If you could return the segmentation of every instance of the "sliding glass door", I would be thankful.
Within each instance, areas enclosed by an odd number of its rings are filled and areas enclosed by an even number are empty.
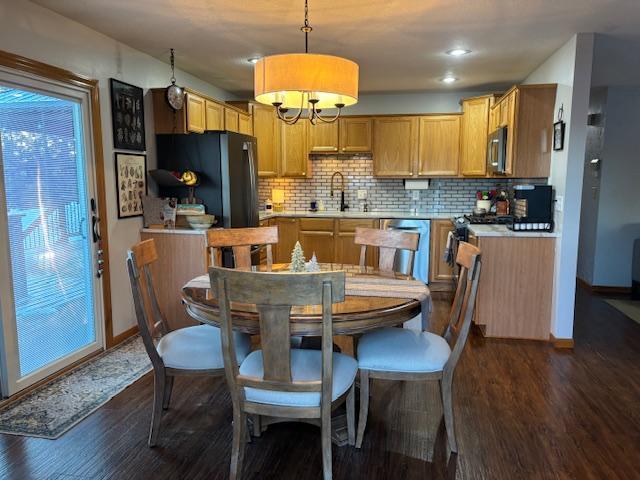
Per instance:
[[[88,96],[83,90],[0,71],[0,300],[2,323],[2,387],[4,396],[11,395],[102,347],[102,309],[95,240],[92,228],[92,208],[95,208],[93,162],[90,139],[91,135]]]

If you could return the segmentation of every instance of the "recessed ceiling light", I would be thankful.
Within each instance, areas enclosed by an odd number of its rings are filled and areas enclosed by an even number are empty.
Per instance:
[[[457,48],[445,52],[447,54],[451,56],[462,56],[471,53],[471,51],[467,49]]]
[[[260,59],[260,57],[252,57],[247,60],[249,63],[256,64]]]
[[[448,84],[450,84],[456,82],[458,79],[455,77],[451,75],[447,75],[441,79],[441,82]]]

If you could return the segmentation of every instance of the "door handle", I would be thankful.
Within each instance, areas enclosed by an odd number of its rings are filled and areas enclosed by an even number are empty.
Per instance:
[[[91,229],[93,241],[95,243],[99,242],[101,239],[99,232],[99,223],[100,219],[97,215],[97,208],[95,199],[92,198],[90,201],[92,216],[91,220],[92,224],[92,228]]]

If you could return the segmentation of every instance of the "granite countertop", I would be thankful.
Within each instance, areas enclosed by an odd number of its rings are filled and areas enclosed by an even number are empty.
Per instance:
[[[142,228],[141,232],[145,233],[162,234],[176,234],[199,235],[205,235],[208,230],[199,230],[188,228],[165,229],[157,228]]]
[[[468,229],[470,233],[478,237],[510,237],[533,238],[555,238],[560,237],[560,233],[556,232],[532,231],[513,231],[509,229],[504,225],[491,225],[482,224],[478,225],[469,225]]]
[[[408,211],[377,211],[361,212],[357,211],[351,212],[330,211],[316,212],[312,212],[305,210],[293,210],[295,211],[273,212],[268,213],[264,211],[260,211],[260,220],[281,217],[306,217],[329,218],[361,218],[384,219],[388,218],[407,219],[452,219],[457,216],[461,216],[462,214],[440,213],[426,213],[424,212],[412,213]]]

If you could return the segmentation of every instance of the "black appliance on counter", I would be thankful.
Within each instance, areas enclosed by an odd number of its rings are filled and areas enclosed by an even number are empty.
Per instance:
[[[515,231],[543,231],[552,232],[554,227],[553,216],[553,190],[551,185],[514,185],[514,191],[513,204],[511,210],[513,217],[513,222],[507,227]]]
[[[180,171],[190,170],[197,172],[200,182],[195,192],[197,198],[201,199],[208,213],[215,215],[217,220],[216,226],[226,228],[257,227],[259,223],[258,206],[258,188],[256,142],[254,137],[231,132],[206,132],[202,134],[156,134],[158,168],[170,171]],[[185,187],[171,187],[159,185],[159,196],[164,197],[175,197],[180,198],[185,196]]]

